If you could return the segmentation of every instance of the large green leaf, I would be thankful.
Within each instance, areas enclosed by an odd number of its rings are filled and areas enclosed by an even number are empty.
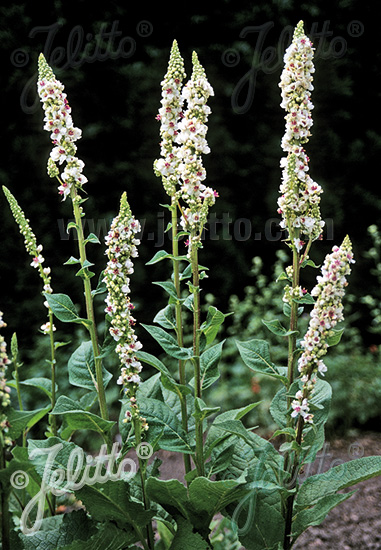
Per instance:
[[[76,386],[92,390],[97,387],[94,356],[93,349],[91,341],[86,341],[81,344],[74,352],[71,356],[68,363],[69,379],[70,383]],[[102,369],[104,386],[106,387],[112,376],[103,366]]]
[[[145,417],[150,427],[155,427],[162,430],[162,436],[160,440],[160,447],[165,450],[182,452],[183,453],[193,454],[194,451],[190,445],[187,434],[182,427],[181,423],[173,410],[165,403],[156,399],[146,398],[138,402],[141,416]]]
[[[149,325],[141,324],[149,333],[159,344],[167,354],[174,358],[179,359],[185,360],[190,359],[193,355],[192,349],[188,348],[184,348],[180,347],[174,337],[167,333],[166,331],[159,327]]]
[[[207,349],[201,354],[200,358],[201,380],[201,388],[204,390],[210,386],[219,378],[220,374],[218,367],[222,352],[224,341],[223,341]]]
[[[60,549],[64,548],[68,545],[73,548],[83,548],[82,544],[92,535],[95,529],[95,524],[86,514],[82,509],[68,514],[50,517],[43,520],[40,528],[36,533],[28,535],[19,534],[23,544],[23,550],[45,550]]]
[[[167,389],[177,394],[181,399],[181,397],[191,393],[191,389],[189,387],[179,384],[176,382],[167,368],[159,359],[154,356],[150,354],[145,352],[140,351],[135,354],[139,360],[144,362],[152,366],[161,372],[161,378],[163,386]]]
[[[125,550],[129,544],[133,543],[136,537],[132,532],[128,533],[127,529],[121,529],[112,523],[108,522],[101,525],[95,534],[94,534],[88,539],[83,541],[77,540],[70,544],[59,548],[59,550],[89,550],[89,548],[92,550]]]
[[[193,531],[193,527],[191,523],[185,519],[180,516],[176,517],[177,528],[176,533],[171,543],[170,550],[211,550],[211,547],[207,541],[198,533]]]
[[[316,504],[313,507],[304,509],[297,513],[292,524],[292,535],[294,540],[310,526],[316,525],[320,525],[325,518],[329,511],[339,504],[352,496],[356,491],[352,491],[351,493],[328,495],[318,500]]]
[[[176,329],[176,321],[173,309],[174,309],[173,304],[169,304],[164,308],[159,311],[156,315],[153,321],[159,325],[163,328],[168,330],[172,330]]]
[[[323,497],[334,494],[338,491],[354,485],[365,480],[376,476],[381,475],[381,456],[369,456],[349,461],[334,467],[326,472],[312,476],[306,479],[299,489],[296,500],[296,505],[297,509],[313,506]]]
[[[244,363],[251,369],[256,372],[259,372],[281,380],[286,385],[288,381],[287,377],[280,374],[276,366],[272,363],[270,355],[269,346],[267,342],[263,340],[254,339],[246,342],[236,342],[239,352]]]
[[[65,416],[68,427],[72,430],[82,429],[95,431],[103,435],[109,431],[115,424],[115,422],[106,420],[80,407],[78,403],[65,396],[60,396],[57,401],[55,406],[51,414],[56,415],[61,415]]]
[[[43,391],[50,399],[52,394],[52,383],[50,379],[41,377],[34,377],[36,378],[31,378],[21,381],[20,380],[20,384],[24,386],[28,386],[37,388]],[[11,387],[16,388],[16,382],[13,380],[7,380],[7,386]],[[56,392],[58,387],[56,383]]]
[[[121,480],[110,480],[102,484],[97,483],[91,486],[87,485],[76,491],[76,495],[83,503],[93,519],[103,522],[106,521],[111,521],[124,528],[132,526],[137,534],[136,540],[142,536],[144,527],[148,524],[154,515],[152,511],[145,510],[143,503],[133,500],[130,494],[130,488],[128,482]]]
[[[8,434],[10,438],[14,440],[18,438],[22,433],[25,429],[30,429],[50,411],[51,405],[32,411],[22,411],[11,408],[7,409],[7,415],[10,426]]]
[[[63,322],[71,322],[76,323],[83,324],[88,327],[92,323],[88,319],[84,319],[79,316],[76,310],[75,306],[68,295],[59,293],[55,294],[43,293],[47,301],[49,306],[53,312],[57,319]]]

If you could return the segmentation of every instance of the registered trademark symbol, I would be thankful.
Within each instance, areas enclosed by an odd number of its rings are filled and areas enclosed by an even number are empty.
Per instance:
[[[352,20],[347,26],[347,30],[348,34],[352,37],[360,37],[364,32],[364,24],[360,21],[356,20]]]
[[[153,31],[153,27],[152,23],[146,20],[141,20],[137,25],[136,30],[138,35],[143,38],[147,37],[151,35]]]

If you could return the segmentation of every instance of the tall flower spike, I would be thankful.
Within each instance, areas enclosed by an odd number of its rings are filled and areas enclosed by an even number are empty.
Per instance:
[[[177,171],[179,162],[174,141],[178,133],[178,125],[183,115],[182,111],[183,101],[181,94],[182,83],[186,75],[184,69],[184,63],[179,50],[178,45],[176,40],[174,40],[171,50],[167,73],[161,83],[162,87],[162,94],[161,107],[156,118],[161,122],[160,137],[161,135],[161,158],[154,161],[154,170],[156,175],[162,177],[163,185],[165,190],[169,196],[173,197],[176,191],[178,183]]]
[[[117,343],[116,350],[122,364],[121,373],[117,383],[122,385],[125,395],[129,398],[132,412],[127,411],[125,422],[129,421],[132,417],[140,419],[143,429],[147,431],[148,425],[145,419],[140,417],[135,395],[141,380],[139,375],[142,369],[142,365],[137,359],[135,354],[142,346],[137,337],[133,328],[136,322],[131,313],[134,307],[129,298],[130,288],[130,282],[129,275],[134,272],[132,259],[138,256],[137,246],[141,243],[135,236],[141,231],[140,223],[133,217],[127,199],[126,193],[123,193],[120,203],[120,210],[118,216],[113,220],[108,234],[106,238],[108,262],[105,271],[104,281],[109,292],[105,301],[108,306],[104,309],[111,319],[110,333]]]
[[[314,307],[310,314],[310,320],[308,329],[301,343],[303,352],[298,361],[298,367],[303,385],[303,389],[299,391],[292,405],[293,410],[292,417],[302,414],[305,420],[311,422],[313,417],[309,413],[308,400],[313,391],[318,372],[323,376],[327,369],[322,359],[327,352],[329,345],[329,339],[333,334],[333,329],[337,323],[344,319],[342,301],[347,283],[346,277],[351,273],[350,264],[354,262],[351,241],[347,235],[340,247],[334,246],[331,253],[326,256],[321,272],[321,276],[317,276],[317,283],[311,292],[316,300]]]
[[[192,57],[193,69],[192,76],[183,89],[182,96],[187,102],[187,109],[179,125],[179,132],[175,140],[180,146],[178,153],[180,161],[178,168],[181,187],[177,197],[186,204],[181,222],[184,229],[199,233],[197,238],[200,239],[202,229],[207,220],[209,208],[213,205],[218,194],[211,188],[206,186],[202,183],[206,177],[206,171],[202,163],[202,154],[208,154],[210,150],[206,140],[208,115],[212,112],[210,107],[206,105],[208,98],[215,94],[206,77],[205,71],[198,59],[197,55],[194,51]]]
[[[84,162],[75,156],[77,148],[74,142],[81,138],[82,131],[78,128],[74,127],[71,115],[71,110],[65,93],[63,84],[56,78],[51,68],[48,64],[43,54],[40,54],[38,62],[38,92],[45,114],[44,123],[45,121],[44,129],[50,132],[50,136],[54,147],[50,154],[48,162],[48,173],[50,177],[57,177],[61,183],[58,188],[59,194],[63,196],[64,201],[69,194],[71,187],[75,186],[81,189],[87,179],[82,173]],[[66,165],[62,173],[60,179],[57,163],[61,165],[66,161]]]
[[[285,66],[281,76],[280,86],[282,97],[281,107],[286,110],[286,131],[281,143],[283,150],[288,153],[287,157],[281,159],[281,165],[283,169],[280,191],[281,195],[278,201],[278,213],[282,215],[281,227],[288,230],[293,245],[299,252],[304,244],[299,236],[304,235],[310,240],[315,240],[320,236],[324,223],[321,219],[319,206],[322,189],[309,175],[309,159],[303,146],[308,141],[311,134],[310,129],[313,123],[311,113],[313,106],[311,99],[312,84],[314,71],[312,43],[304,33],[303,22],[299,21],[294,33],[292,43],[286,51],[284,57]]]
[[[7,367],[9,360],[7,354],[5,338],[0,334],[0,431],[3,435],[4,445],[8,446],[12,445],[12,441],[7,434],[9,430],[10,425],[7,417],[6,410],[9,406],[11,402],[10,395],[10,388],[6,386],[6,380],[5,376]],[[0,311],[0,329],[7,326],[3,319],[3,313]]]
[[[42,254],[43,247],[41,244],[37,244],[36,238],[23,211],[19,205],[16,199],[8,189],[4,185],[3,188],[4,193],[8,201],[14,218],[19,227],[20,232],[24,239],[24,243],[26,250],[32,257],[32,261],[30,265],[38,270],[43,282],[43,292],[50,294],[53,292],[51,285],[51,268],[43,265],[45,260]],[[49,332],[50,324],[47,323],[40,328],[46,333]],[[44,304],[49,308],[47,302]],[[51,330],[55,330],[54,325]]]

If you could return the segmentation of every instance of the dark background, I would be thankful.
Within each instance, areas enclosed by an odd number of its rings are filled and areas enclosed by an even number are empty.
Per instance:
[[[17,198],[44,250],[45,263],[53,268],[52,284],[54,291],[67,293],[83,308],[81,280],[74,277],[74,267],[61,265],[70,255],[76,255],[76,242],[65,234],[66,222],[72,217],[70,201],[60,202],[55,181],[48,178],[45,165],[51,149],[49,134],[42,129],[43,113],[36,94],[37,58],[42,50],[66,89],[75,125],[84,130],[76,153],[85,163],[89,199],[85,204],[87,227],[102,239],[117,212],[120,195],[126,190],[133,213],[145,226],[132,285],[132,299],[137,305],[136,316],[140,322],[151,323],[156,311],[165,305],[166,297],[151,281],[169,277],[169,266],[163,262],[150,267],[144,265],[159,248],[157,244],[168,221],[168,211],[159,205],[169,201],[151,166],[159,154],[159,123],[155,120],[161,97],[160,83],[166,71],[172,41],[176,37],[190,77],[192,50],[196,50],[214,89],[208,137],[212,153],[205,157],[208,184],[221,195],[212,211],[218,221],[215,233],[207,233],[200,261],[211,268],[210,278],[203,281],[203,289],[216,295],[216,306],[226,312],[230,294],[243,295],[253,255],[262,256],[269,272],[277,249],[284,246],[276,237],[276,204],[281,174],[279,161],[283,154],[279,144],[284,132],[284,112],[280,107],[279,83],[284,50],[289,44],[292,30],[301,18],[316,47],[313,135],[306,148],[310,158],[310,175],[323,186],[321,209],[328,226],[322,243],[316,244],[311,255],[317,263],[349,232],[357,259],[349,286],[358,299],[358,323],[366,345],[377,343],[378,337],[368,332],[370,312],[359,304],[362,294],[377,291],[377,280],[369,275],[371,265],[362,254],[371,245],[366,228],[371,224],[380,224],[379,160],[381,149],[379,117],[379,4],[355,0],[300,3],[292,1],[225,1],[188,4],[68,1],[38,3],[24,2],[0,8],[1,20],[0,38],[3,57],[1,76],[2,103],[0,180]],[[45,316],[40,294],[41,286],[37,271],[32,269],[6,201],[1,192],[0,308],[8,325],[6,336],[16,331],[25,348],[31,347]],[[104,246],[88,245],[88,258],[96,264],[97,275],[105,265]],[[147,352],[154,344],[138,327],[139,335]],[[164,248],[171,250],[167,233]],[[100,302],[97,307],[101,317],[103,307]],[[96,38],[102,29],[103,39]]]

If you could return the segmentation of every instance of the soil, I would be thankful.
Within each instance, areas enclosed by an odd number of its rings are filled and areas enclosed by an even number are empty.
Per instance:
[[[293,550],[381,550],[381,476],[360,483],[353,487],[343,490],[347,492],[357,488],[356,493],[350,498],[339,505],[330,512],[322,524],[311,527],[298,538]],[[323,449],[319,452],[315,461],[308,470],[304,472],[303,479],[309,475],[326,471],[331,467],[356,458],[381,454],[381,433],[367,432],[356,436],[335,439],[326,443]],[[163,462],[160,468],[162,479],[176,478],[183,481],[183,467],[181,455],[164,451],[156,454]]]

